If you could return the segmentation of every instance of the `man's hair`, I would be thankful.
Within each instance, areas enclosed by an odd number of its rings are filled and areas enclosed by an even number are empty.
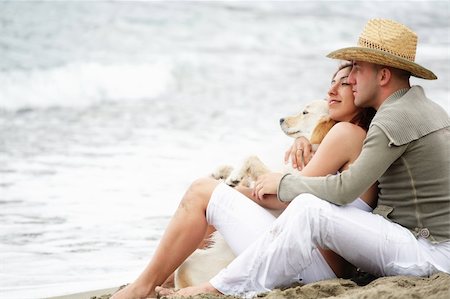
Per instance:
[[[405,70],[399,69],[394,67],[382,65],[373,64],[374,67],[376,71],[380,71],[378,70],[385,68],[389,69],[391,73],[392,73],[397,77],[404,80],[409,80],[410,76],[411,78],[411,73]]]

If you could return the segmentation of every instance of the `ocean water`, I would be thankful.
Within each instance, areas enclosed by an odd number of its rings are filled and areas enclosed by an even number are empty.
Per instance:
[[[440,80],[429,82],[413,79],[413,83],[424,86],[428,96],[449,111],[450,53],[449,1],[233,1],[223,2],[163,1],[159,2],[47,1],[43,2],[0,2],[0,298],[40,298],[123,284],[132,281],[148,262],[163,231],[185,190],[194,179],[208,174],[221,164],[237,165],[246,155],[257,154],[274,169],[281,166],[284,151],[291,142],[278,128],[278,118],[297,112],[308,101],[325,97],[331,74],[337,63],[324,57],[327,53],[341,47],[354,45],[367,19],[374,17],[392,18],[408,25],[419,34],[419,46],[416,60],[436,73]]]

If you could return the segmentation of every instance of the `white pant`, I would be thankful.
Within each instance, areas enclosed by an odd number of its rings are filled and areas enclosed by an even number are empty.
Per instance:
[[[207,210],[206,215],[208,223],[216,228],[222,235],[236,256],[240,254],[255,241],[265,232],[270,229],[276,218],[273,213],[263,208],[235,190],[224,184],[219,184],[214,191],[211,197]],[[284,281],[285,285],[300,281],[304,283],[308,283],[336,277],[334,273],[322,256],[319,250],[316,247],[311,254],[312,261],[311,265],[298,273],[288,281]],[[350,204],[362,210],[371,211],[371,208],[363,201],[359,199]]]
[[[243,243],[253,243],[242,252],[237,247],[236,251],[239,255],[233,262],[210,281],[213,286],[224,294],[249,296],[272,289],[277,286],[289,284],[297,281],[308,282],[334,277],[333,273],[316,248],[319,247],[331,249],[356,266],[376,275],[405,275],[427,276],[439,271],[450,272],[450,242],[433,244],[424,239],[416,239],[410,231],[377,215],[363,211],[351,206],[336,206],[309,194],[304,194],[297,197],[288,207],[279,218],[264,226],[266,231],[262,236],[258,237],[259,232],[265,230],[260,227],[255,228],[258,232],[251,236],[241,236]],[[247,225],[251,226],[254,218],[259,218],[253,207],[251,214],[246,213],[243,222],[230,231],[239,235]],[[216,227],[224,236],[227,241],[234,238],[228,236],[225,228],[230,222],[225,221]],[[220,212],[216,211],[207,217],[210,224],[215,225],[213,217]],[[228,196],[221,200],[230,200]],[[237,203],[232,209],[236,210]]]

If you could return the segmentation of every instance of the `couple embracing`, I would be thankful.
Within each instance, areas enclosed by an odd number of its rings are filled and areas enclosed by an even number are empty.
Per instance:
[[[236,259],[209,281],[197,286],[179,290],[175,295],[180,296],[207,293],[248,296],[300,281],[304,283],[344,276],[348,267],[352,265],[376,276],[408,275],[428,276],[440,271],[450,273],[450,120],[445,110],[427,98],[421,86],[410,86],[410,76],[431,80],[438,79],[431,71],[414,62],[417,44],[417,35],[407,27],[391,20],[373,19],[368,22],[359,38],[357,46],[333,51],[328,57],[353,62],[334,74],[328,94],[331,117],[338,122],[327,135],[312,159],[298,175],[271,173],[261,176],[253,189],[240,188],[234,189],[212,179],[197,179],[186,192],[152,259],[136,281],[114,295],[113,298],[145,298],[157,295],[171,295],[173,291],[160,287],[182,262],[192,253],[212,230],[218,230],[236,254]],[[273,217],[264,207],[276,207],[284,210],[278,218]],[[294,155],[305,140],[298,140],[290,150]]]

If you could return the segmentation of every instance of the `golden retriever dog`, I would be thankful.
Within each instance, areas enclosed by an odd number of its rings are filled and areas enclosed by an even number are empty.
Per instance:
[[[174,284],[176,289],[184,288],[189,286],[193,286],[208,281],[218,273],[222,269],[226,267],[235,257],[235,256],[223,238],[218,232],[214,232],[208,240],[209,245],[202,249],[198,249],[176,270],[174,278]]]
[[[231,250],[221,235],[217,231],[211,235],[206,247],[195,251],[177,270],[174,277],[175,288],[182,288],[202,283],[208,281],[229,264],[235,257]],[[280,119],[280,124],[281,128],[286,135],[295,138],[302,136],[308,138],[313,146],[319,144],[335,122],[328,117],[328,106],[326,100],[318,100],[310,103],[298,114]],[[252,182],[256,181],[257,177],[271,171],[257,156],[251,156],[246,159],[240,167],[234,170],[229,166],[221,166],[211,175],[215,178],[221,180],[233,187],[239,185],[251,186]],[[292,168],[288,172],[292,172]]]
[[[294,138],[304,136],[311,140],[314,130],[318,124],[319,120],[329,115],[328,114],[328,104],[326,100],[317,100],[310,103],[302,110],[298,114],[280,119],[280,125],[283,132],[288,136]]]
[[[288,136],[294,138],[303,136],[309,139],[315,151],[327,133],[335,123],[328,115],[328,105],[326,100],[316,100],[309,104],[302,110],[298,114],[280,119],[280,125],[283,132]],[[218,169],[213,175],[216,179],[223,179],[229,185],[233,187],[240,185],[250,187],[255,180],[262,174],[270,172],[270,169],[256,156],[250,156],[243,161],[241,167],[234,169],[228,166],[224,166]],[[288,165],[284,172],[289,173],[297,171]]]

